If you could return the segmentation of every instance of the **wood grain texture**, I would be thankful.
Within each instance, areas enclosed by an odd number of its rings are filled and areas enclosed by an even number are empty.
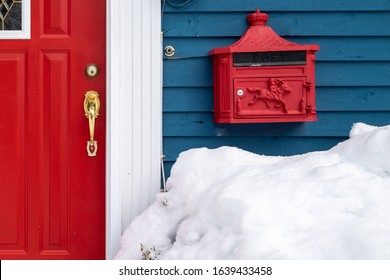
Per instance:
[[[187,113],[165,113],[163,117],[163,130],[164,136],[184,136],[188,137],[201,136],[212,136],[216,137],[235,136],[286,136],[293,137],[297,136],[316,137],[347,137],[353,124],[357,122],[364,122],[373,125],[381,126],[389,124],[390,116],[390,111],[345,112],[342,111],[338,112],[318,112],[318,121],[314,122],[300,123],[277,123],[255,124],[217,124],[213,123],[213,116],[212,112]]]
[[[390,36],[390,22],[389,20],[390,12],[386,11],[382,12],[324,12],[313,11],[309,12],[268,12],[269,18],[267,25],[272,27],[280,36]],[[241,36],[249,26],[246,19],[248,11],[244,12],[214,13],[202,13],[198,12],[188,13],[170,13],[164,15],[164,22],[163,29],[165,37],[210,37]]]
[[[347,138],[341,137],[329,137],[324,139],[319,137],[255,137],[251,136],[245,137],[236,137],[223,137],[222,139],[214,137],[193,137],[190,142],[184,137],[167,137],[166,142],[169,148],[165,150],[167,161],[175,161],[180,153],[182,151],[195,148],[203,147],[207,147],[211,149],[220,147],[221,146],[234,146],[259,154],[272,156],[276,155],[285,156],[303,153],[310,151],[326,150],[332,147],[341,141],[343,141]]]
[[[293,1],[289,0],[281,0],[277,1],[273,0],[264,0],[260,1],[256,0],[247,0],[243,1],[231,0],[197,0],[195,4],[184,7],[180,9],[166,5],[165,10],[167,12],[200,12],[198,11],[207,12],[216,12],[251,11],[255,9],[261,9],[265,11],[390,11],[390,1],[386,0],[377,0],[368,2],[364,0],[338,0],[318,1],[296,0]]]
[[[367,61],[350,61],[346,62],[340,61],[320,61],[316,63],[316,86],[390,86],[390,61],[377,61],[373,62]],[[212,62],[210,58],[197,58],[174,60],[164,60],[164,74],[163,85],[171,87],[209,87],[213,86],[212,71]]]
[[[284,39],[301,44],[317,44],[322,48],[316,54],[317,61],[390,61],[390,37],[360,37],[352,36],[348,37],[326,36],[315,36],[311,37],[295,36],[285,36]],[[190,37],[179,37],[165,38],[164,44],[174,46],[175,50],[175,55],[171,58],[164,56],[165,60],[174,59],[183,59],[203,57],[208,57],[208,53],[213,49],[219,47],[227,46],[237,41],[240,37],[202,37],[198,38]]]
[[[368,86],[346,87],[339,86],[331,87],[316,87],[317,111],[321,112],[334,111],[349,111],[353,112],[380,111],[390,111],[390,87],[382,87],[378,86],[372,87]],[[164,111],[168,113],[171,112],[213,112],[213,87],[166,87],[164,92],[163,101]]]

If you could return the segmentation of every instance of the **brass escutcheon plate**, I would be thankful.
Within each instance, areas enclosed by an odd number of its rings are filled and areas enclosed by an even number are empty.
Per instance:
[[[98,76],[99,72],[99,69],[97,65],[95,64],[88,64],[85,69],[85,75],[90,78],[94,78]]]

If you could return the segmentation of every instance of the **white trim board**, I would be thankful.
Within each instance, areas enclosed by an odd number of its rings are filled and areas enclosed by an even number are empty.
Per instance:
[[[106,191],[106,258],[111,260],[119,249],[121,235],[129,223],[152,203],[160,188],[160,165],[162,130],[162,94],[161,23],[161,0],[107,0],[107,120]]]

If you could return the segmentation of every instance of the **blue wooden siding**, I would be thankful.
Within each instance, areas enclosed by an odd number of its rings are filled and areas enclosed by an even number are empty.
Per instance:
[[[163,20],[164,46],[173,45],[176,51],[175,55],[171,58],[164,57],[163,87],[163,150],[167,160],[167,173],[180,152],[195,147],[208,147],[212,148],[224,145],[235,146],[261,154],[272,155],[289,155],[327,149],[346,138],[353,123],[364,122],[374,125],[383,125],[390,124],[390,0],[333,0],[321,1],[299,0],[198,0],[192,5],[182,8],[175,8],[165,5]],[[319,44],[321,49],[317,54],[316,72],[318,121],[311,123],[247,124],[226,125],[213,123],[213,96],[212,63],[207,54],[211,49],[228,45],[238,40],[247,28],[246,15],[258,8],[267,13],[270,17],[268,24],[280,35],[293,42]]]

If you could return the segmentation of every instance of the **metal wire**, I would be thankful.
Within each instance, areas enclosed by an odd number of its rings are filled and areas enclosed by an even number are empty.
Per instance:
[[[166,192],[166,183],[165,172],[164,161],[166,157],[164,156],[166,155],[162,155],[161,158],[161,169],[162,179],[163,189],[162,187],[161,192]]]
[[[197,1],[199,0],[186,0],[182,3],[175,3],[175,1],[169,0],[165,0],[167,1],[163,1],[166,2],[171,6],[177,8],[183,7],[193,4]]]
[[[163,28],[163,20],[165,9],[166,4],[176,8],[180,8],[191,5],[198,1],[199,0],[186,0],[182,1],[182,0],[177,0],[183,2],[181,3],[180,3],[170,0],[160,0],[162,1],[161,12],[161,25]],[[162,155],[161,158],[161,165],[162,183],[163,187],[161,190],[161,192],[166,192],[166,186],[165,169],[164,165],[165,155]],[[189,57],[182,57],[179,59],[186,58],[191,58]]]
[[[160,0],[162,1],[161,16],[161,26],[163,26],[163,20],[165,9],[165,5],[167,4],[173,7],[178,8],[179,8],[191,5],[198,1],[199,0],[186,0],[182,3],[176,3],[171,0]]]

